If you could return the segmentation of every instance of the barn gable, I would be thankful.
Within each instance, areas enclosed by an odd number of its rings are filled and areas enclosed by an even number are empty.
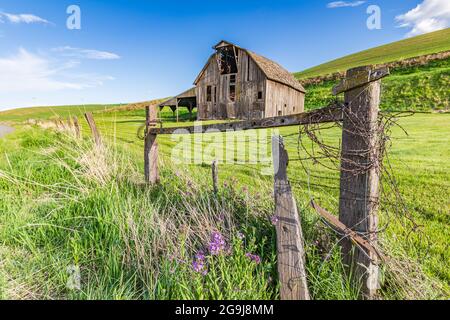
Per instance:
[[[301,113],[304,109],[305,90],[292,74],[275,62],[255,53],[226,41],[221,41],[212,48],[216,51],[209,58],[194,82],[196,88],[163,103],[160,107],[167,105],[176,111],[181,106],[186,106],[191,113],[192,108],[198,107],[197,120],[222,119],[256,119]]]

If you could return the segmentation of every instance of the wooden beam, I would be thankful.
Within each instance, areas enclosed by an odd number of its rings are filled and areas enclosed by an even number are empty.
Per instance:
[[[359,82],[357,86],[349,86],[349,90],[345,92],[345,102],[343,124],[341,166],[339,220],[353,231],[360,235],[364,235],[372,245],[376,245],[378,228],[379,182],[381,173],[380,144],[378,130],[378,117],[380,100],[381,80],[374,81],[369,77],[364,82]],[[379,267],[374,262],[378,258],[372,252],[353,246],[351,239],[344,239],[342,246],[344,264],[348,266],[356,280],[362,285],[362,290],[365,297],[371,299],[375,297],[379,284]],[[347,71],[346,79],[359,78],[361,74],[374,74],[370,67],[360,67]]]
[[[313,201],[311,201],[310,204],[313,209],[322,217],[326,220],[327,223],[331,225],[334,229],[340,233],[348,236],[352,241],[365,249],[369,251],[379,258],[378,261],[374,262],[386,261],[386,257],[381,253],[368,241],[346,226],[335,216],[330,213],[326,210],[321,207]]]
[[[159,176],[158,163],[158,150],[157,135],[153,133],[150,133],[150,128],[156,125],[157,121],[158,112],[156,107],[146,106],[146,127],[145,131],[144,154],[144,165],[145,181],[150,184],[157,184],[160,180]]]
[[[333,94],[335,95],[355,89],[359,87],[364,86],[371,82],[377,81],[389,75],[389,68],[383,67],[379,69],[373,70],[371,68],[363,67],[352,69],[353,70],[351,75],[349,75],[333,88]]]
[[[299,125],[323,123],[342,121],[342,107],[327,107],[309,112],[293,115],[270,118],[251,120],[240,121],[200,126],[177,127],[169,128],[156,128],[150,129],[150,133],[161,134],[181,134],[204,133],[212,129],[218,130],[221,132],[246,130],[279,127],[294,126]]]
[[[101,146],[102,144],[102,142],[100,134],[98,130],[94,119],[92,113],[88,112],[89,113],[85,113],[85,117],[88,124],[91,130],[95,143],[97,146]]]
[[[296,202],[293,196],[290,184],[287,177],[288,155],[282,137],[275,135],[272,139],[272,150],[274,165],[275,176],[274,181],[275,208],[277,243],[277,259],[280,287],[281,300],[310,300],[310,296],[307,284],[307,278],[305,266],[305,255],[302,230]]]

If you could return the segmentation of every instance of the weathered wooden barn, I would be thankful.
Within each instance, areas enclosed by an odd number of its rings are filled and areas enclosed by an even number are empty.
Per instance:
[[[304,109],[305,90],[301,84],[295,79],[293,75],[278,64],[266,58],[228,42],[222,41],[212,48],[215,50],[194,82],[195,88],[195,96],[192,89],[188,91],[189,97],[184,93],[161,104],[160,108],[168,105],[175,109],[184,106],[191,110],[193,108],[183,105],[187,103],[198,108],[198,120],[219,119],[257,119],[301,113]]]

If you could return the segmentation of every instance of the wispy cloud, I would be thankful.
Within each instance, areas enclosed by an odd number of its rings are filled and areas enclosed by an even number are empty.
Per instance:
[[[356,7],[361,5],[365,3],[367,1],[352,1],[354,2],[348,1],[335,1],[327,4],[327,8],[332,9],[336,8],[349,7]]]
[[[102,85],[105,81],[114,79],[112,77],[93,74],[88,74],[78,73],[73,69],[78,66],[79,62],[70,60],[62,62],[52,61],[47,58],[31,53],[21,47],[16,55],[8,57],[0,57],[0,96],[11,94],[11,92],[26,93],[30,91],[37,92],[46,92],[64,90],[66,89],[77,90],[94,87]]]
[[[49,24],[51,23],[47,20],[38,16],[31,14],[13,14],[4,12],[0,12],[0,22],[9,21],[10,23],[17,24],[23,23],[28,24],[38,23],[43,24]]]
[[[61,53],[64,57],[71,57],[83,59],[104,60],[116,60],[122,58],[117,54],[109,52],[90,49],[86,49],[76,48],[68,46],[61,47],[55,48],[54,47],[53,51]]]
[[[406,37],[410,37],[443,29],[450,27],[450,0],[425,0],[413,9],[396,17],[396,21],[399,23],[399,27],[410,28],[411,30],[406,35]]]

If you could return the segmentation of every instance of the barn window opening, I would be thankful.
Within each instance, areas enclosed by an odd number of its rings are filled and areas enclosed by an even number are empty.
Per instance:
[[[221,74],[223,75],[228,74],[237,73],[237,58],[235,50],[236,49],[232,46],[228,46],[217,49],[218,57],[219,69]]]
[[[212,86],[207,86],[207,102],[211,102],[212,100]]]
[[[229,92],[229,96],[231,101],[234,102],[236,99],[236,86],[234,85],[230,85]]]
[[[234,102],[236,99],[236,75],[230,75],[230,79],[229,84],[230,82],[229,89],[229,94],[230,100]]]
[[[258,100],[262,100],[263,98],[263,92],[262,91],[258,91]]]
[[[280,109],[278,112],[278,116],[282,116],[282,111]]]

